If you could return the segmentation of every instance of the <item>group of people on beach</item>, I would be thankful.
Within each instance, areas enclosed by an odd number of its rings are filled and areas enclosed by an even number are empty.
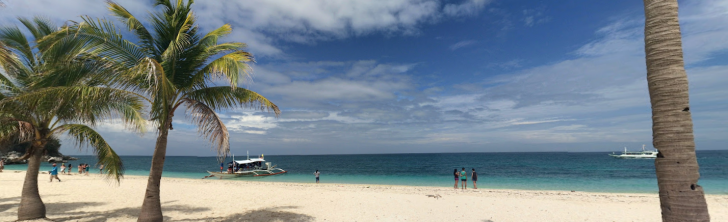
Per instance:
[[[59,168],[56,163],[52,163],[52,168],[49,172],[50,176],[50,183],[51,181],[52,183],[53,179],[57,179],[59,183],[60,182],[62,181],[58,178]],[[78,174],[80,175],[84,175],[88,176],[89,175],[90,165],[86,163],[82,163],[78,165]],[[60,167],[60,173],[66,175],[72,175],[72,168],[73,168],[72,164],[68,164],[67,168],[66,165],[62,163]],[[100,165],[99,166],[99,173],[102,174],[103,172],[104,165],[102,164]]]
[[[467,189],[467,180],[468,174],[465,169],[464,166],[460,172],[459,173],[457,169],[454,169],[454,173],[453,173],[455,181],[454,189],[458,189],[458,181],[462,182],[461,183],[461,189]],[[477,178],[478,180],[477,174],[474,168],[472,168],[472,172],[471,172],[470,176],[472,180],[474,189],[477,189]]]

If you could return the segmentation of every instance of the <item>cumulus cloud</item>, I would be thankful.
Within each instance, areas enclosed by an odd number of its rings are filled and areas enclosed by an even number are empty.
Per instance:
[[[284,56],[283,49],[278,45],[281,41],[311,44],[321,40],[339,39],[376,33],[383,33],[392,35],[409,35],[418,34],[420,25],[437,22],[452,17],[476,15],[489,4],[490,0],[468,0],[458,3],[446,3],[442,0],[394,0],[380,1],[358,0],[298,0],[258,1],[232,0],[230,1],[197,1],[194,7],[194,11],[203,30],[211,30],[227,23],[231,24],[235,30],[227,40],[242,41],[248,43],[250,51],[259,56]],[[16,16],[43,15],[59,22],[70,20],[79,20],[79,16],[84,15],[95,17],[109,17],[104,1],[92,0],[64,1],[42,0],[6,0],[6,7],[0,9],[0,20],[5,24],[13,23]],[[119,2],[138,17],[145,18],[151,2],[141,0]]]

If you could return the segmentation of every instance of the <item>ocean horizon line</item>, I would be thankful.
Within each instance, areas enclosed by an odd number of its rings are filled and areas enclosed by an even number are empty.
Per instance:
[[[493,152],[442,152],[420,153],[365,153],[343,154],[267,154],[263,153],[264,155],[275,156],[341,156],[364,155],[416,155],[439,154],[486,154],[490,153],[495,154],[512,154],[516,153],[521,154],[525,153],[532,154],[542,153],[546,154],[557,153],[598,153],[615,152],[619,151],[513,151],[503,152],[495,151]],[[213,155],[211,156],[182,155],[165,155],[168,157],[218,157]],[[124,154],[118,156],[135,157],[151,157],[154,155],[122,155]],[[705,152],[728,151],[728,148],[723,150],[695,150],[698,152]],[[69,154],[65,156],[96,156],[85,154],[83,155]],[[249,156],[259,156],[258,154]],[[232,155],[228,155],[228,157],[232,157]],[[243,155],[235,155],[238,156],[245,156]]]

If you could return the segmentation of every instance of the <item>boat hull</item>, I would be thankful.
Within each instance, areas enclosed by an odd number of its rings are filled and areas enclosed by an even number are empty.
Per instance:
[[[635,156],[617,155],[610,155],[612,154],[608,155],[615,158],[626,159],[654,159],[657,157],[655,156]]]
[[[206,171],[211,174],[211,176],[217,177],[221,179],[226,179],[238,177],[252,177],[269,176],[287,173],[285,170],[277,168],[278,169],[266,170],[257,170],[238,172],[233,173],[221,172],[223,173],[218,172]]]

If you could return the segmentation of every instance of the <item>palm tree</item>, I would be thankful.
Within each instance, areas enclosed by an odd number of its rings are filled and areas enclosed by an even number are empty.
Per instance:
[[[198,130],[202,137],[210,140],[219,157],[226,157],[229,151],[229,133],[223,122],[214,111],[219,110],[251,107],[263,110],[273,110],[277,116],[280,112],[277,106],[264,97],[252,91],[237,86],[238,82],[246,78],[250,78],[250,68],[248,63],[253,62],[253,56],[244,50],[246,44],[235,42],[218,43],[218,39],[231,33],[231,26],[226,24],[203,35],[195,24],[196,19],[191,10],[193,0],[186,1],[180,0],[173,3],[168,0],[156,0],[154,5],[162,10],[151,14],[149,22],[154,32],[150,32],[140,21],[119,4],[108,1],[109,10],[135,35],[136,43],[126,40],[116,30],[112,22],[102,19],[93,20],[85,16],[82,22],[68,28],[65,32],[77,39],[84,39],[90,45],[95,45],[98,49],[94,54],[99,62],[108,62],[105,66],[113,69],[115,74],[108,76],[116,87],[144,94],[151,103],[150,117],[158,128],[158,134],[144,200],[138,221],[163,221],[160,200],[160,183],[166,151],[169,130],[173,130],[172,122],[176,110],[182,106],[186,107],[187,116],[198,126]],[[57,39],[66,38],[60,35],[51,38]]]
[[[133,93],[104,86],[100,79],[90,77],[74,78],[72,76],[85,76],[100,71],[92,60],[82,59],[90,48],[72,40],[59,42],[42,49],[36,49],[17,26],[0,28],[0,66],[4,72],[0,72],[0,143],[13,143],[30,142],[31,145],[21,159],[28,159],[28,167],[22,191],[20,205],[18,211],[18,220],[45,218],[46,210],[38,191],[38,177],[40,165],[46,143],[64,132],[76,141],[79,148],[88,147],[98,156],[98,161],[106,166],[106,175],[119,181],[123,174],[123,166],[120,158],[104,139],[92,127],[100,120],[110,118],[120,118],[131,127],[142,131],[144,119],[141,114],[143,104],[140,98]],[[20,18],[20,22],[27,28],[37,42],[59,29],[46,19],[36,18],[32,20]]]
[[[659,151],[655,164],[658,182],[663,221],[710,221],[707,205],[702,187],[698,185],[699,173],[699,168],[695,152],[692,120],[689,105],[688,81],[684,66],[680,28],[678,20],[678,0],[644,0],[646,20],[645,25],[645,46],[648,84],[652,108],[653,132],[653,144]]]

